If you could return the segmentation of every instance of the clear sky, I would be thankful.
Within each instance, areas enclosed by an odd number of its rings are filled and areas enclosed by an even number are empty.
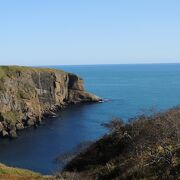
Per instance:
[[[37,65],[50,65],[73,64],[110,64],[133,63],[171,63],[173,62],[180,63],[180,0],[0,0],[0,64]]]

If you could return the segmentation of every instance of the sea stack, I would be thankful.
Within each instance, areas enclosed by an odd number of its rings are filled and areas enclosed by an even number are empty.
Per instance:
[[[102,99],[94,95],[89,93],[85,91],[83,84],[83,80],[79,76],[59,70],[46,68],[34,68],[30,67],[10,66],[1,66],[0,69],[0,136],[13,137],[17,136],[17,131],[25,128],[26,127],[33,126],[39,124],[43,118],[49,115],[54,115],[57,111],[70,104],[84,103],[89,102],[98,102]]]

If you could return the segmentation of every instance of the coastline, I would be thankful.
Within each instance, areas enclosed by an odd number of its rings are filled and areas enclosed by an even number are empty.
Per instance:
[[[98,97],[85,91],[83,84],[83,80],[79,77],[74,74],[64,72],[59,70],[44,68],[36,68],[13,66],[0,66],[0,81],[1,85],[0,94],[0,101],[1,105],[0,112],[0,132],[2,137],[8,137],[15,138],[17,135],[16,131],[21,130],[30,126],[36,126],[40,125],[42,119],[48,116],[55,116],[57,111],[65,107],[69,104],[85,103],[92,102],[98,102],[102,99]]]

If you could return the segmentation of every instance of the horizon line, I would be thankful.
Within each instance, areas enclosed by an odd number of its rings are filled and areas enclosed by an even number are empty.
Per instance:
[[[21,64],[23,65],[17,64],[4,64],[0,65],[1,66],[28,66],[32,67],[30,66],[34,67],[47,66],[98,66],[105,65],[103,66],[109,65],[155,65],[168,64],[166,65],[171,64],[180,64],[180,62],[165,62],[151,63],[147,62],[149,63],[115,63],[113,64],[113,63],[97,64],[57,64],[41,65],[27,65]]]

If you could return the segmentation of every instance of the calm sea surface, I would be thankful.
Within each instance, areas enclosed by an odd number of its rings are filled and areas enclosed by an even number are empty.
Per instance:
[[[57,156],[73,149],[80,143],[86,141],[95,140],[107,132],[101,125],[102,123],[107,122],[114,117],[121,117],[126,121],[127,119],[139,114],[146,110],[151,108],[159,110],[163,110],[180,104],[180,64],[160,64],[158,65],[109,65],[87,66],[53,66],[54,68],[61,69],[78,74],[84,79],[86,89],[91,92],[106,99],[111,100],[104,103],[100,103],[87,105],[81,105],[73,106],[61,112],[59,117],[47,119],[42,126],[37,129],[32,128],[21,132],[19,137],[14,140],[0,139],[0,162],[5,163],[9,165],[26,168],[41,172],[45,174],[52,173],[56,170],[57,164],[53,161]]]

